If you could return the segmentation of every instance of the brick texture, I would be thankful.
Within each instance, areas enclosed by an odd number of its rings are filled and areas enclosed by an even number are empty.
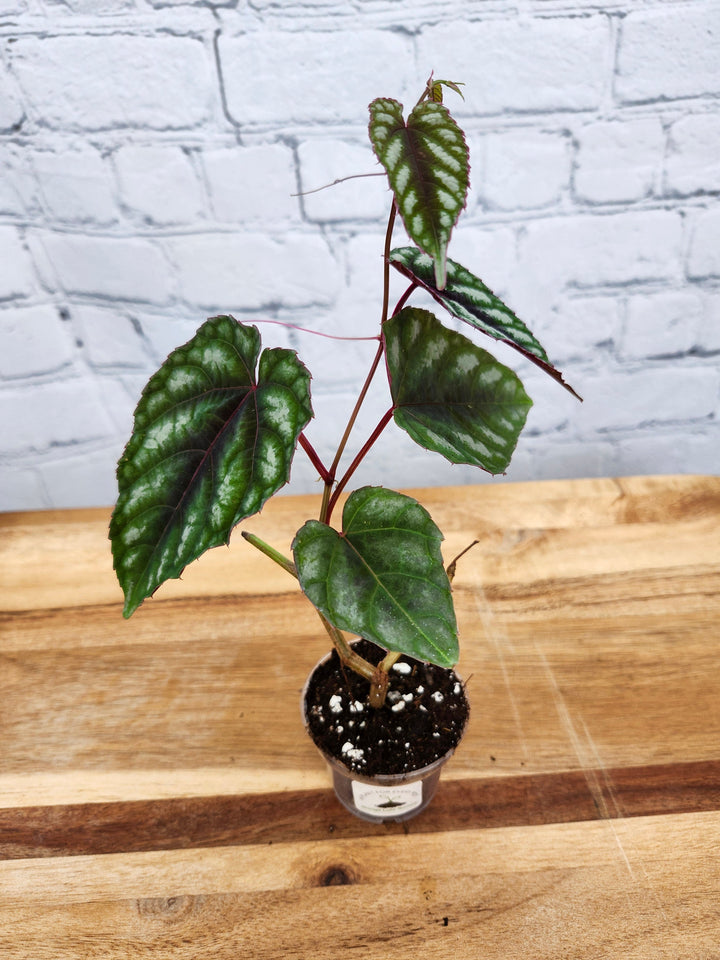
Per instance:
[[[368,175],[304,195],[338,179],[380,170],[367,141],[367,103],[376,96],[391,96],[410,106],[429,74],[464,82],[464,101],[449,92],[447,101],[465,129],[471,152],[471,193],[449,255],[475,271],[523,317],[585,401],[582,405],[512,351],[483,342],[522,376],[535,403],[507,480],[655,472],[719,472],[720,460],[720,1],[712,0],[535,3],[465,0],[349,4],[340,0],[61,0],[0,0],[0,510],[109,504],[115,497],[114,472],[141,388],[155,366],[211,313],[226,312],[259,324],[264,343],[295,348],[311,370],[315,419],[306,432],[322,457],[329,460],[376,349],[372,340],[338,341],[326,336],[373,337],[381,309],[382,250],[389,199],[386,180]],[[488,476],[423,452],[390,426],[355,479],[400,486],[485,482]],[[357,449],[387,408],[387,387],[377,375],[349,453]],[[293,468],[292,492],[317,490],[313,468],[301,451]],[[396,276],[391,294],[397,299],[404,289]],[[407,242],[399,225],[394,242]]]

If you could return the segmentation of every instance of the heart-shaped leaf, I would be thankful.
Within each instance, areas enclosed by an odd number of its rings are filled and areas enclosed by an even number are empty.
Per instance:
[[[508,344],[545,371],[573,395],[578,396],[572,387],[567,384],[558,370],[550,364],[546,351],[527,327],[504,302],[494,294],[481,280],[455,261],[448,259],[446,282],[444,289],[439,289],[435,281],[434,263],[428,255],[415,247],[395,248],[390,254],[390,262],[398,271],[424,288],[451,314],[491,337]]]
[[[115,569],[125,595],[124,616],[128,616],[167,579],[180,576],[184,567],[208,549],[228,541],[233,526],[256,512],[287,480],[299,435],[312,416],[309,387],[310,375],[293,351],[278,348],[261,351],[259,331],[224,315],[207,320],[188,343],[174,351],[149,381],[136,408],[133,433],[118,464],[119,497],[109,526]]]
[[[419,445],[442,454],[453,463],[466,463],[478,466],[493,474],[502,473],[507,468],[532,403],[515,373],[461,334],[449,330],[429,311],[406,307],[386,322],[383,327],[390,387],[394,405],[394,419]]]
[[[437,289],[444,288],[446,252],[452,230],[465,204],[469,182],[469,152],[461,130],[441,103],[423,101],[412,110],[406,125],[402,104],[392,99],[378,98],[370,104],[369,134],[375,153],[385,169],[403,222],[411,239],[432,258]]]
[[[458,656],[457,628],[449,580],[444,569],[440,547],[443,536],[425,509],[411,497],[379,487],[364,487],[350,494],[344,509],[342,534],[320,521],[309,520],[298,532],[293,543],[294,558],[301,587],[311,601],[334,626],[375,642],[387,650],[399,652],[445,667],[454,666]]]

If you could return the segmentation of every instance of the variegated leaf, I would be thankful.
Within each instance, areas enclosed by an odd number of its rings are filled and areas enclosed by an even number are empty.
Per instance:
[[[371,102],[369,133],[375,153],[386,170],[401,218],[411,239],[433,259],[436,289],[443,289],[445,282],[445,266],[447,247],[452,230],[465,204],[469,182],[469,155],[463,134],[443,104],[425,100],[414,108],[405,123],[402,104],[392,99],[381,98]]]
[[[127,618],[166,579],[179,576],[185,566],[210,548],[227,542],[235,524],[256,512],[288,480],[291,462],[300,434],[311,417],[309,373],[292,350],[267,349],[260,353],[260,337],[256,327],[242,325],[231,317],[223,316],[208,320],[188,343],[174,351],[149,381],[137,406],[133,433],[118,464],[119,495],[110,526],[114,566],[126,598],[124,614]]]
[[[400,272],[423,287],[451,314],[491,337],[508,344],[541,368],[573,395],[578,396],[575,391],[564,379],[561,373],[550,363],[546,351],[528,328],[505,303],[492,292],[480,279],[465,268],[451,259],[447,259],[447,282],[443,289],[438,289],[434,275],[434,265],[430,257],[414,246],[393,249],[390,254],[390,262]]]
[[[445,328],[431,312],[407,306],[384,324],[383,329],[395,422],[423,447],[440,453],[452,462],[472,464],[494,474],[502,473],[508,466],[532,403],[515,373],[462,335]]]

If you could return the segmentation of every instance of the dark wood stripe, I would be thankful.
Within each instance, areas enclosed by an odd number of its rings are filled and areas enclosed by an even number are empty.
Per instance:
[[[423,814],[404,824],[373,825],[353,817],[338,804],[331,790],[294,791],[254,795],[30,807],[0,810],[0,859],[131,852],[371,836],[380,833],[418,833],[504,827],[720,810],[720,760],[637,767],[441,782],[433,802]]]

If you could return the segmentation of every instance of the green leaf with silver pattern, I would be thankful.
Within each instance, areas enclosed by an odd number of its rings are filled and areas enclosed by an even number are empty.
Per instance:
[[[449,579],[444,568],[440,546],[443,536],[427,512],[415,499],[381,487],[363,487],[350,494],[343,511],[342,534],[320,521],[310,520],[298,532],[293,543],[294,559],[301,588],[310,600],[334,626],[372,641],[387,650],[402,653],[444,667],[452,667],[458,659],[457,627]]]
[[[375,153],[386,170],[399,212],[409,236],[433,261],[436,288],[443,289],[445,282],[445,265],[447,248],[452,230],[465,205],[469,182],[469,154],[463,133],[443,104],[424,100],[412,110],[406,123],[403,116],[403,105],[392,99],[379,97],[370,104],[369,134]]]
[[[401,247],[391,251],[389,261],[401,273],[424,288],[451,314],[492,338],[506,343],[542,369],[572,394],[578,396],[574,389],[565,381],[561,373],[550,363],[546,351],[528,328],[504,302],[499,298],[476,276],[457,262],[448,258],[446,283],[443,289],[438,289],[434,275],[434,263],[428,255],[416,247]]]
[[[448,329],[429,311],[407,307],[383,324],[383,331],[395,422],[422,447],[440,453],[453,463],[473,464],[493,474],[503,473],[509,464],[532,403],[515,373],[462,335]]]
[[[228,315],[208,319],[188,343],[174,351],[149,381],[136,408],[133,433],[118,464],[119,497],[109,526],[115,569],[125,595],[124,616],[128,616],[167,579],[179,577],[184,567],[208,549],[227,542],[236,523],[260,510],[265,501],[287,482],[299,435],[312,417],[309,386],[310,374],[293,351],[278,348],[262,350],[258,328],[241,324]]]

